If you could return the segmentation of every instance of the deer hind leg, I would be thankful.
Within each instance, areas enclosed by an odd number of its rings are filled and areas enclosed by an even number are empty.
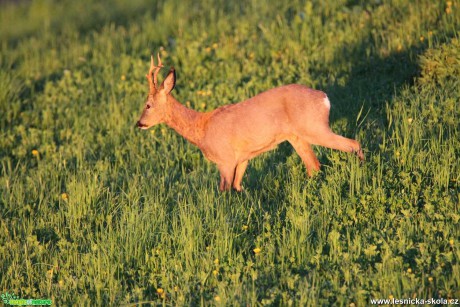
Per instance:
[[[314,137],[313,143],[322,146],[342,151],[347,152],[355,153],[360,159],[362,162],[364,159],[364,155],[360,144],[356,140],[347,138],[333,133],[332,131],[329,131],[325,134],[323,134],[319,137]]]
[[[222,191],[229,190],[231,187],[234,179],[236,166],[234,165],[228,166],[230,165],[218,165],[218,167],[220,174],[220,181],[219,190]]]
[[[320,164],[310,144],[307,142],[298,138],[294,140],[289,140],[290,143],[294,148],[297,153],[301,158],[307,169],[307,172],[310,177],[314,175],[314,173],[315,173],[320,170]]]
[[[243,176],[248,164],[248,160],[247,160],[238,164],[236,168],[234,181],[233,182],[233,188],[237,191],[239,192],[242,191],[241,183]]]

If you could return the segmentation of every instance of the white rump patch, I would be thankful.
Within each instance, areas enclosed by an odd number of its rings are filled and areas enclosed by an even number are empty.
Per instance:
[[[330,103],[330,102],[327,96],[326,96],[323,101],[324,105],[326,106],[329,111],[331,106]]]

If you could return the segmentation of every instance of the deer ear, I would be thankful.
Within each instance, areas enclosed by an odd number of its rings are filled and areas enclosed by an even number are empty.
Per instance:
[[[160,88],[162,89],[168,94],[174,89],[176,80],[176,76],[174,67],[171,67],[170,71],[167,76],[162,83]]]

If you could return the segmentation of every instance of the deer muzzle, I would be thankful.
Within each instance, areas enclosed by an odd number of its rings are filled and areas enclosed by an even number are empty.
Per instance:
[[[136,126],[137,128],[144,129],[148,127],[147,125],[142,123],[141,121],[137,121]]]

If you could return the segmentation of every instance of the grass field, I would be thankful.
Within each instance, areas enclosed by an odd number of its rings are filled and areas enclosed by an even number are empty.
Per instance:
[[[52,299],[54,305],[223,305],[365,306],[377,298],[460,298],[460,123],[460,1],[398,0],[227,1],[223,0],[113,1],[36,1],[7,1],[0,4],[0,292],[32,299]],[[363,165],[352,155],[320,147],[315,148],[323,169],[315,178],[308,178],[303,163],[288,143],[251,161],[243,182],[244,192],[219,193],[217,168],[203,157],[199,150],[163,124],[145,132],[135,129],[149,87],[144,77],[148,70],[150,54],[160,51],[165,65],[177,68],[177,85],[172,95],[195,110],[208,111],[225,104],[237,102],[278,85],[298,83],[327,92],[332,104],[331,125],[335,132],[362,142],[367,160]]]

